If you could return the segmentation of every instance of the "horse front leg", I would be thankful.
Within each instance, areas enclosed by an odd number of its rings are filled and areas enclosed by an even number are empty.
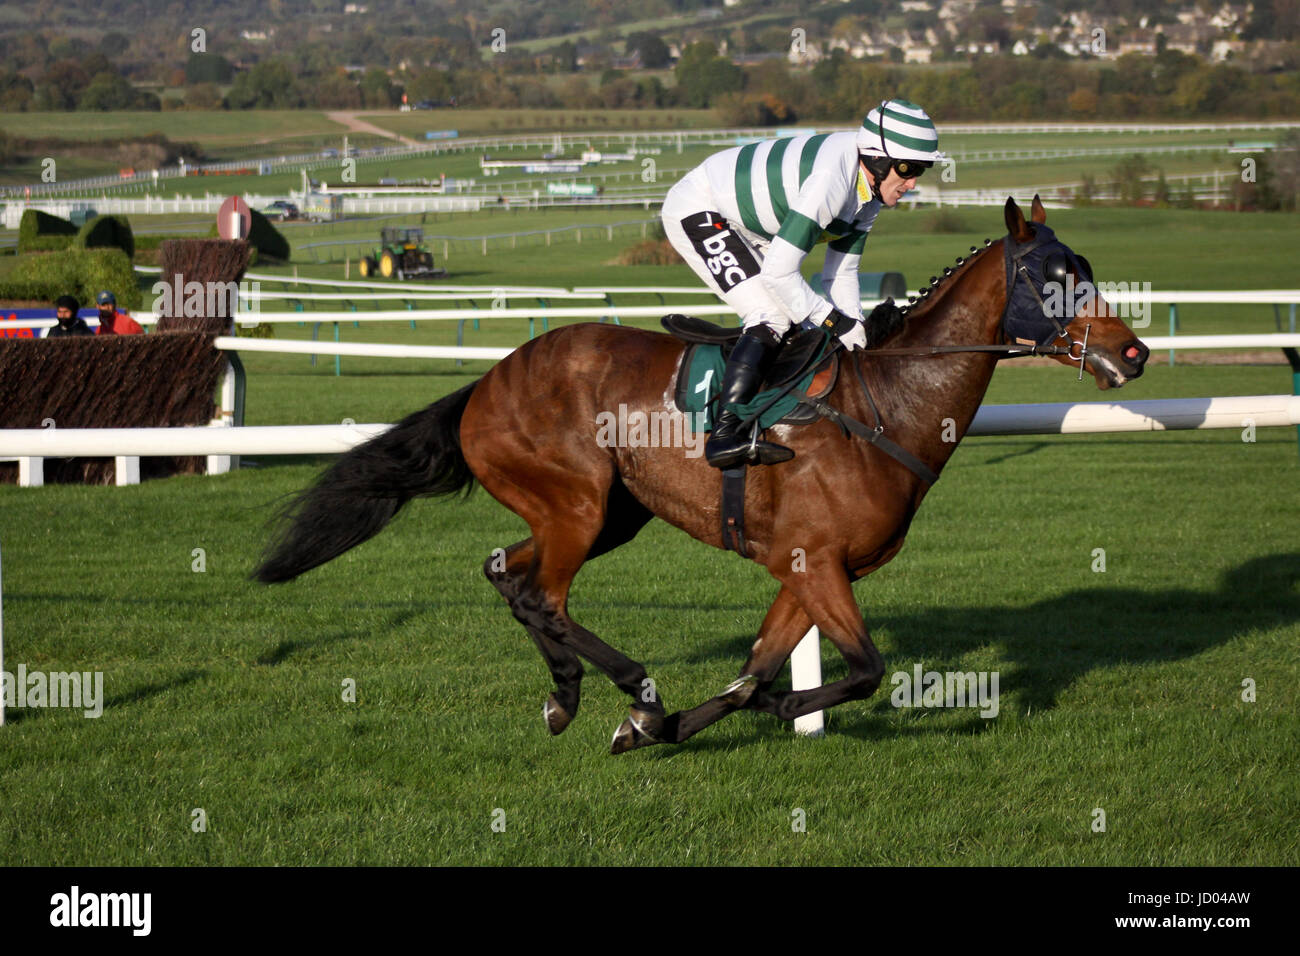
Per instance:
[[[736,710],[745,708],[755,692],[767,688],[775,680],[792,651],[811,625],[811,620],[791,590],[783,586],[767,613],[748,660],[742,668],[739,677],[715,697],[694,708],[669,715],[665,720],[664,735],[667,742],[680,743]]]
[[[877,690],[884,676],[884,659],[872,641],[853,595],[850,576],[842,564],[826,562],[808,568],[807,572],[788,572],[781,577],[782,583],[791,589],[803,607],[815,609],[810,619],[841,653],[849,668],[848,676],[826,685],[802,691],[768,691],[765,686],[757,686],[744,705],[789,720],[851,700],[869,697]]]

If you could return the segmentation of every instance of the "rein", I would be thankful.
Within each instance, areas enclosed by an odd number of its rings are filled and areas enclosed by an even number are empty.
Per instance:
[[[1012,252],[1009,235],[1004,246],[1006,261],[1006,298],[1001,321],[1003,326],[1014,295],[1017,282],[1023,277],[1045,315],[1052,319],[1057,331],[1056,338],[1070,339],[1069,346],[1032,344],[943,345],[864,349],[865,356],[938,355],[961,353],[1000,353],[1010,357],[1064,355],[1079,363],[1079,377],[1081,381],[1088,350],[1087,345],[1091,325],[1086,326],[1082,342],[1072,339],[1068,332],[1046,307],[1022,260],[1036,248],[1055,239],[1050,231],[1044,230],[1044,234],[1036,234],[1035,239]],[[908,468],[928,485],[937,481],[938,475],[922,461],[884,435],[885,426],[862,371],[860,362],[852,361],[853,369],[866,397],[876,423],[873,428],[831,406],[825,400],[806,398],[802,401],[813,408],[823,417],[837,424],[846,435],[851,433],[876,446]],[[840,340],[828,355],[844,347]]]

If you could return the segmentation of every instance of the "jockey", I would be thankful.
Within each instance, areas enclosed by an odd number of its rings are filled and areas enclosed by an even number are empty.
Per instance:
[[[858,276],[861,252],[881,206],[894,207],[925,170],[940,159],[936,129],[924,109],[899,98],[872,108],[857,131],[771,140],[733,148],[713,155],[679,181],[666,196],[661,215],[668,241],[694,270],[742,318],[743,333],[730,354],[722,382],[715,425],[705,446],[709,464],[728,469],[747,461],[769,465],[794,457],[791,449],[759,440],[751,454],[749,437],[740,432],[741,418],[729,408],[752,400],[777,345],[790,327],[806,321],[832,329],[850,350],[866,346]],[[829,240],[822,276],[829,299],[819,297],[801,276],[800,265],[816,243]]]

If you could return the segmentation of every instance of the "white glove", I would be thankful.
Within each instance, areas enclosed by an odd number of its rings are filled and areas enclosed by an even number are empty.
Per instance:
[[[856,349],[865,349],[867,344],[865,325],[861,318],[854,322],[853,328],[846,334],[839,336],[847,351],[852,351]]]

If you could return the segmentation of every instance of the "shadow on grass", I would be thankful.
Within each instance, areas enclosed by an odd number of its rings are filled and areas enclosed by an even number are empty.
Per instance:
[[[140,686],[126,692],[105,698],[102,705],[105,712],[126,704],[136,703],[184,686],[206,676],[207,672],[203,670],[187,670],[169,680]],[[40,717],[48,708],[15,708],[6,710],[5,718],[6,724],[15,724]]]
[[[851,706],[831,711],[836,732],[866,740],[891,739],[913,734],[971,735],[987,731],[995,721],[981,719],[975,711],[961,722],[926,720],[922,710],[910,721],[884,720],[892,713],[890,676],[904,663],[922,662],[926,671],[970,671],[972,666],[961,658],[992,645],[997,651],[1003,713],[1007,711],[1008,696],[1014,693],[1014,712],[1021,716],[1053,708],[1060,694],[1088,673],[1125,664],[1144,664],[1189,659],[1254,630],[1284,627],[1300,622],[1300,553],[1285,553],[1254,559],[1225,572],[1217,591],[1173,589],[1154,591],[1117,587],[1079,589],[1021,608],[996,605],[932,608],[916,613],[867,618],[870,628],[889,631],[885,681],[864,709]],[[693,654],[692,660],[735,659],[738,669],[747,657],[751,636],[729,638]],[[725,749],[738,745],[734,737],[709,743],[707,736],[690,741],[690,748]],[[744,742],[757,742],[770,736],[772,719],[765,716]]]

